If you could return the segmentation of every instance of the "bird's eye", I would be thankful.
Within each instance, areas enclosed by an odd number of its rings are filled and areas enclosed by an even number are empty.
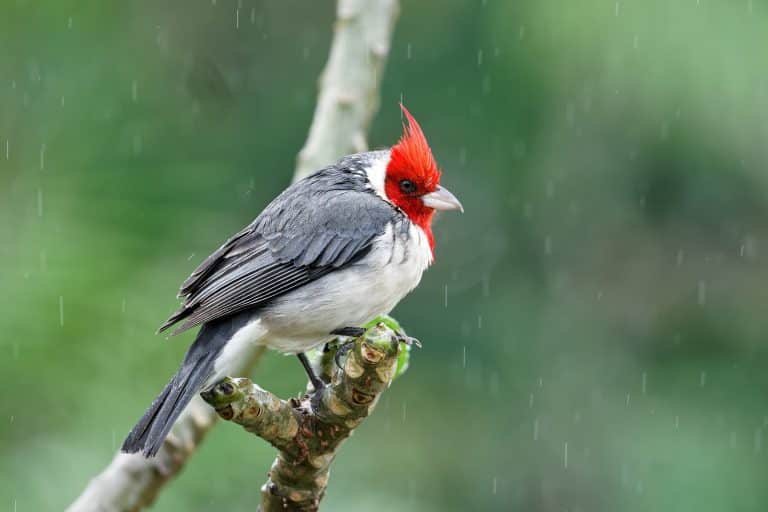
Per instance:
[[[407,194],[412,194],[416,192],[417,188],[416,184],[412,181],[408,180],[400,180],[399,184],[401,191]]]

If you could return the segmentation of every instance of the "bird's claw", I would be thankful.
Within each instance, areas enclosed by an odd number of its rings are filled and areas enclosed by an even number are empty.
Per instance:
[[[336,352],[334,356],[334,362],[339,369],[343,367],[341,359],[342,357],[346,356],[349,351],[353,348],[355,343],[353,339],[342,344],[338,347]]]
[[[409,346],[414,346],[418,348],[422,348],[422,344],[417,338],[406,335],[403,331],[397,331],[395,335],[397,341],[404,343]]]
[[[364,335],[368,330],[361,327],[342,327],[331,332],[330,334],[335,335],[353,338],[358,338]],[[354,339],[345,342],[339,345],[333,357],[337,367],[342,368],[342,359],[352,348],[355,342]],[[418,348],[422,347],[421,343],[417,338],[406,335],[402,330],[396,330],[393,342],[401,342],[409,346],[414,346]],[[331,349],[327,343],[324,348],[324,353]]]

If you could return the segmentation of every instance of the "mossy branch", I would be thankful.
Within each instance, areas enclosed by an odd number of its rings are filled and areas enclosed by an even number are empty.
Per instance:
[[[330,384],[322,390],[310,392],[300,399],[283,400],[245,378],[226,378],[202,393],[203,399],[215,408],[221,418],[236,423],[273,445],[278,451],[267,481],[261,489],[261,512],[293,510],[298,511],[317,511],[326,489],[330,467],[340,446],[373,410],[381,394],[390,384],[396,375],[399,355],[407,348],[398,334],[381,321],[355,341],[351,349],[343,357],[341,367],[337,367],[333,362],[337,348],[321,353],[317,364],[330,380]]]

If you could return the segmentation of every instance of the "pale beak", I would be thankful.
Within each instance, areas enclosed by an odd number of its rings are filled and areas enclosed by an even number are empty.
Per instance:
[[[457,198],[449,191],[445,188],[438,186],[435,191],[421,196],[424,205],[435,210],[441,211],[456,210],[463,212],[463,207]]]

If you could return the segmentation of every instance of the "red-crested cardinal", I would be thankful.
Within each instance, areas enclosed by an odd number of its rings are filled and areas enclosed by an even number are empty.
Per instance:
[[[204,386],[244,371],[259,344],[286,353],[298,355],[316,390],[324,385],[310,367],[304,352],[341,334],[355,333],[374,317],[390,312],[401,299],[418,285],[423,272],[434,261],[434,239],[431,224],[436,210],[463,210],[459,200],[439,183],[441,174],[419,123],[401,106],[407,120],[402,137],[391,149],[350,155],[295,183],[274,199],[252,223],[229,239],[193,272],[179,290],[184,304],[160,327],[160,332],[178,323],[175,334],[202,324],[179,369],[127,437],[121,450],[155,456],[181,411]]]

